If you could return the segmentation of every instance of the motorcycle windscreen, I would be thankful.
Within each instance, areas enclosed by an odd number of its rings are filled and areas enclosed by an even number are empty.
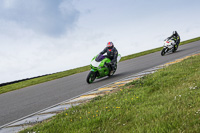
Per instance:
[[[99,66],[101,62],[96,62],[94,59],[91,63],[91,65],[95,67],[99,67]]]
[[[96,57],[95,61],[97,62],[101,62],[104,58],[105,60],[105,56],[104,56],[100,54]]]

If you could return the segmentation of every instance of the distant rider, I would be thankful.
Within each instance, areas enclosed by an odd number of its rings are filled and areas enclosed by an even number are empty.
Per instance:
[[[111,60],[110,67],[111,65],[111,71],[112,71],[116,70],[116,66],[115,68],[117,62],[118,52],[116,48],[115,48],[113,43],[112,42],[108,42],[107,45],[107,47],[101,52],[99,53],[103,55],[104,54],[107,52],[107,56],[105,56]]]
[[[178,33],[176,32],[178,31],[173,31],[173,33],[169,38],[168,36],[167,40],[171,39],[175,41],[176,49],[177,51],[180,41],[180,37]]]

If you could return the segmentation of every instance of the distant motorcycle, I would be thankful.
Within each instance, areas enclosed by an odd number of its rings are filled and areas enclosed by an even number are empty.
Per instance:
[[[177,49],[176,44],[175,46],[175,41],[172,39],[168,39],[164,41],[163,50],[162,48],[161,55],[164,56],[167,52],[171,52],[174,53]]]
[[[111,65],[110,67],[111,60],[105,56],[101,54],[100,54],[96,56],[92,59],[90,66],[91,66],[91,70],[88,75],[86,80],[88,84],[92,83],[95,79],[97,79],[107,76],[112,76],[115,72],[117,68],[117,63],[115,67],[115,68],[111,73]],[[118,53],[117,62],[118,63],[121,58],[121,55],[119,54]]]

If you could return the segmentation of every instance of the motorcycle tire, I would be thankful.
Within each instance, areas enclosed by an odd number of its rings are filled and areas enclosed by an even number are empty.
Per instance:
[[[96,78],[96,74],[97,76],[96,72],[90,71],[88,75],[86,80],[88,84],[92,83]]]
[[[166,49],[164,47],[161,52],[161,56],[164,56],[166,52],[165,53]]]

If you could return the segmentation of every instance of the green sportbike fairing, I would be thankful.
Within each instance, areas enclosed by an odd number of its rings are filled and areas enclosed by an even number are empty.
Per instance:
[[[88,84],[92,83],[95,79],[97,79],[107,76],[112,76],[115,72],[117,68],[117,64],[116,63],[115,70],[114,69],[111,73],[110,69],[111,70],[109,63],[112,61],[110,59],[103,55],[99,54],[93,58],[90,65],[91,66],[91,70],[88,75],[86,80]],[[120,53],[119,55],[118,53],[117,62],[118,63],[120,61],[121,57]]]

